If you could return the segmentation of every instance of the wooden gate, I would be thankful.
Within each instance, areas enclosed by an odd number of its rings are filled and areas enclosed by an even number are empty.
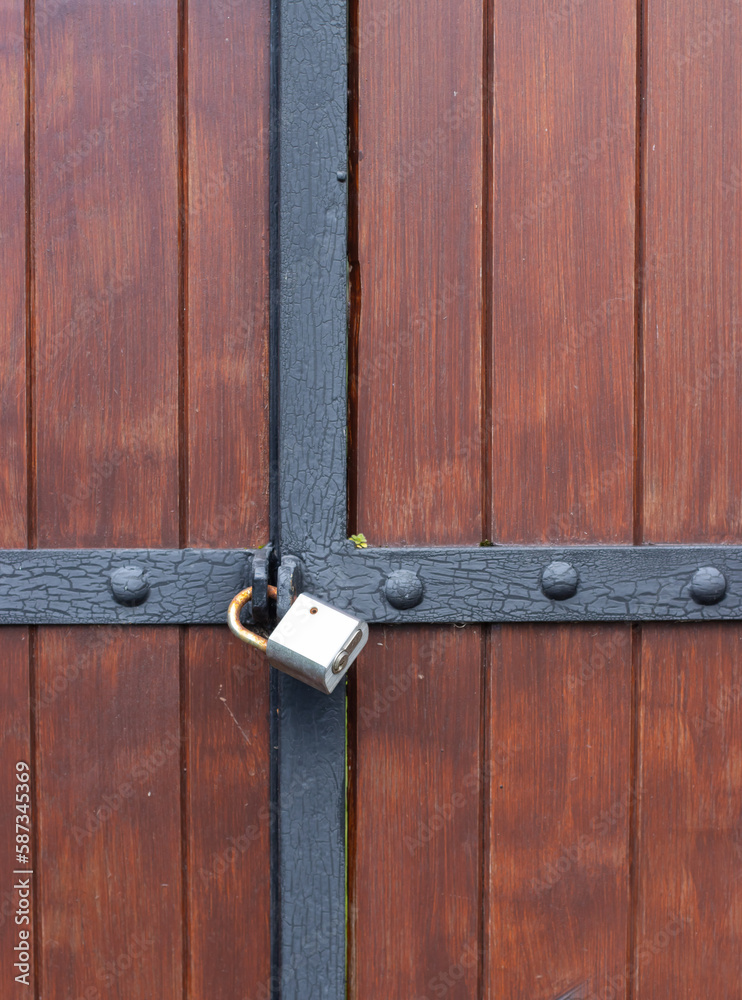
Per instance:
[[[742,5],[736,0],[711,8],[695,0],[400,3],[396,0],[163,0],[157,3],[8,0],[0,7],[1,468],[0,484],[1,762],[6,821],[0,844],[2,995],[50,1000],[341,1000],[389,1000],[742,998],[742,527],[740,265],[742,250]],[[229,596],[248,579],[279,584],[279,604],[301,577],[307,589],[375,623],[347,689],[327,699],[276,673],[221,626]]]

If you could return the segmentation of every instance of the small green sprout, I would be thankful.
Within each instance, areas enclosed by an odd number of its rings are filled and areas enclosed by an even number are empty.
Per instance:
[[[353,542],[357,549],[364,549],[368,547],[368,543],[364,534],[359,533],[350,536],[349,541]]]

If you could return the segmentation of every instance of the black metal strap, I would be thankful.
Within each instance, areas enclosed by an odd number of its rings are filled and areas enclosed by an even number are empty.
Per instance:
[[[518,547],[374,549],[358,550],[348,541],[320,552],[309,550],[303,557],[306,589],[342,609],[349,609],[366,621],[379,623],[659,621],[742,620],[742,546],[713,546],[570,547],[562,548]]]
[[[51,624],[74,625],[97,624],[224,624],[229,603],[234,595],[249,583],[253,550],[229,550],[191,549],[176,550],[116,549],[43,550],[0,550],[0,624]]]

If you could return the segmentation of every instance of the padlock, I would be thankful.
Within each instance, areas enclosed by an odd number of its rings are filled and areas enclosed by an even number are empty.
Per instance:
[[[244,627],[240,621],[241,608],[252,598],[252,587],[237,594],[230,604],[228,615],[229,627],[236,636],[249,644],[266,652],[269,664],[324,693],[330,694],[342,679],[367,642],[369,634],[368,624],[304,592],[299,595],[268,638],[262,637]],[[268,588],[269,596],[276,598],[276,590],[272,586]]]

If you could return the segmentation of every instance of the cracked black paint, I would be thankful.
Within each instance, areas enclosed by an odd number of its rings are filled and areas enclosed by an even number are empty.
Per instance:
[[[253,554],[251,550],[167,549],[110,549],[48,550],[0,550],[0,624],[78,625],[97,624],[224,624],[229,603],[234,595],[247,584]],[[113,571],[127,566],[141,567],[149,585],[149,594],[144,602],[136,606],[123,606],[114,598],[111,582]]]
[[[282,560],[310,552],[315,560],[346,535],[347,185],[339,182],[338,173],[347,172],[347,17],[345,0],[273,0],[276,113],[274,168],[278,168],[279,204],[273,237],[277,370],[278,448],[275,541]],[[345,996],[345,683],[329,697],[282,673],[274,678],[275,762],[277,834],[273,900],[274,956],[281,1000],[342,1000]],[[280,578],[282,593],[291,584]]]

